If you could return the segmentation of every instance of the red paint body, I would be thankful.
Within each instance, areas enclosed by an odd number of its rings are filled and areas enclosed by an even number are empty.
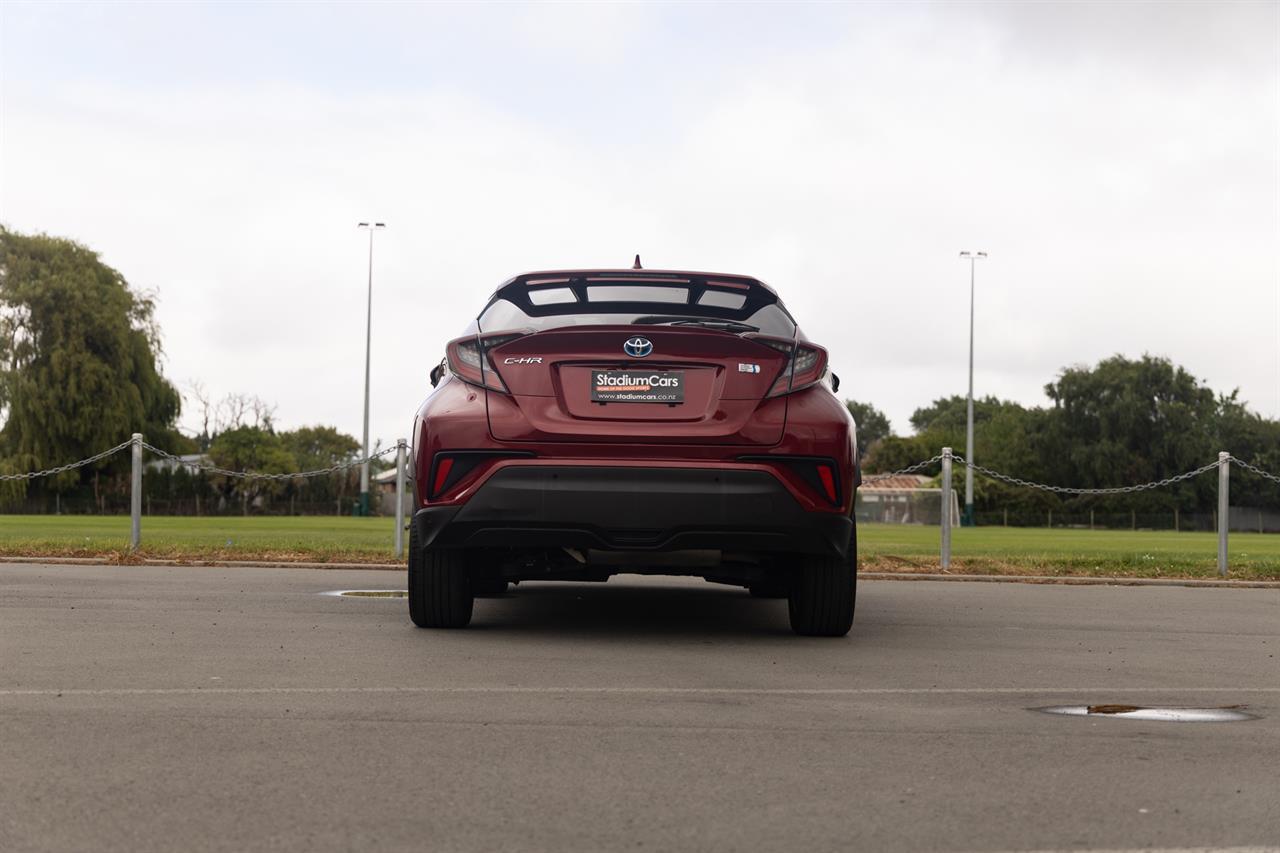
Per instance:
[[[554,319],[541,323],[552,326],[488,348],[487,388],[450,370],[418,410],[413,435],[416,501],[420,508],[464,505],[497,472],[512,466],[586,466],[760,470],[778,480],[806,512],[850,516],[857,475],[855,426],[846,408],[833,393],[825,366],[825,352],[796,333],[795,340],[821,355],[815,379],[803,389],[767,397],[776,382],[786,382],[789,340],[740,334],[714,328],[631,323],[554,326]],[[684,371],[684,401],[678,405],[659,403],[592,403],[588,393],[592,371],[642,369]],[[447,476],[434,465],[439,453],[453,451],[517,452],[526,456],[485,458],[437,494],[423,486],[443,484]],[[737,276],[653,271],[650,276],[703,276],[708,288],[729,293],[736,291],[771,292],[756,280]],[[558,282],[625,274],[621,271],[574,271],[521,275],[520,281]],[[621,344],[635,334],[652,341],[652,355],[642,359],[627,357]],[[795,459],[828,460],[826,469],[807,478]],[[520,329],[483,328],[486,337]],[[493,389],[495,371],[506,391]],[[662,307],[678,313],[679,305]]]

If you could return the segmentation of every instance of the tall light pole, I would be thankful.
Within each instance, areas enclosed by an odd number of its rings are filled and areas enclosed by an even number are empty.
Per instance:
[[[975,522],[973,506],[973,473],[972,464],[974,460],[974,412],[973,389],[974,353],[974,312],[975,290],[975,260],[987,258],[987,253],[981,251],[977,252],[962,251],[959,256],[970,261],[971,304],[970,309],[969,376],[967,406],[967,429],[965,458],[970,464],[966,465],[965,478],[965,507],[961,522],[963,526],[974,526]]]
[[[358,228],[367,229],[369,234],[366,333],[366,353],[363,426],[363,456],[365,460],[361,467],[361,482],[358,515],[367,516],[370,508],[369,495],[370,467],[368,459],[370,451],[369,436],[370,371],[371,339],[372,272],[373,252],[373,236],[375,231],[387,227],[381,222],[359,222]]]

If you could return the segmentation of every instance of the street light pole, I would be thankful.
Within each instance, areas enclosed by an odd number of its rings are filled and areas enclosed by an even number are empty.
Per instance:
[[[371,339],[372,274],[373,252],[373,237],[375,230],[385,228],[385,222],[360,222],[357,227],[367,229],[369,233],[368,260],[367,308],[366,321],[366,354],[363,423],[363,455],[364,461],[361,466],[361,481],[358,514],[367,517],[370,507],[369,495],[370,465],[368,459],[370,451],[369,436],[370,373]]]
[[[974,460],[974,402],[973,398],[974,344],[975,262],[979,259],[985,259],[988,255],[983,251],[976,252],[962,251],[959,256],[970,261],[970,280],[971,290],[968,393],[967,402],[967,426],[965,459],[971,464],[966,465],[965,478],[965,509],[961,520],[962,526],[975,526],[975,521],[973,506],[973,473],[972,464]]]

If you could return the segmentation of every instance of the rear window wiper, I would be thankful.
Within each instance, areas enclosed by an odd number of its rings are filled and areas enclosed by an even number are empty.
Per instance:
[[[668,325],[679,326],[700,326],[738,332],[758,332],[759,327],[729,319],[708,317],[682,317],[658,316],[641,316],[632,322],[636,324]]]

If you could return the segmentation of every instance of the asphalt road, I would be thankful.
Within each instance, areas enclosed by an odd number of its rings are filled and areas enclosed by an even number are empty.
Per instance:
[[[325,589],[402,587],[404,575],[392,572],[22,565],[0,565],[0,851],[303,850],[982,850],[1261,847],[1280,843],[1280,590],[1090,587],[878,581],[862,583],[854,632],[842,640],[797,638],[788,632],[784,604],[696,581],[618,578],[605,585],[523,585],[511,595],[478,602],[474,628],[451,633],[415,630],[402,600],[323,597]],[[1101,703],[1246,706],[1260,719],[1230,723],[1172,723],[1045,715],[1030,707]]]

